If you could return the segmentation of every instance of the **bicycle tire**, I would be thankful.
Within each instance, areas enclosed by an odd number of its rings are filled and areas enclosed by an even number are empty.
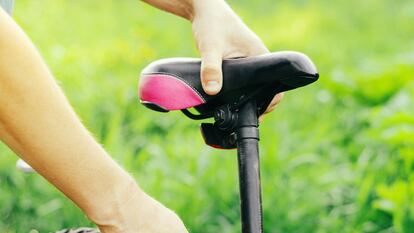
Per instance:
[[[96,229],[92,228],[73,228],[69,229],[65,229],[54,232],[55,233],[100,233],[100,231]]]

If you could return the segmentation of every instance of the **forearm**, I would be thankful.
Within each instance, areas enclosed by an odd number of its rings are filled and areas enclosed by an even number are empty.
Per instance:
[[[151,5],[160,9],[174,14],[180,16],[189,20],[193,17],[193,1],[195,0],[141,0]]]
[[[151,5],[167,12],[169,12],[184,18],[188,19],[189,21],[193,21],[194,17],[199,14],[204,12],[210,14],[215,11],[216,12],[220,12],[224,9],[229,11],[230,9],[224,0],[141,0]]]
[[[113,214],[112,206],[116,206],[116,202],[121,200],[124,190],[136,188],[130,176],[119,167],[106,153],[82,125],[75,114],[41,58],[29,40],[13,21],[0,9],[0,138],[35,169],[64,193],[88,214],[93,215],[95,211],[108,212],[108,216]]]

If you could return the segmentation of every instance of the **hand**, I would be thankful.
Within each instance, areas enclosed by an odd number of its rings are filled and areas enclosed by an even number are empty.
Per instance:
[[[269,51],[255,33],[251,31],[223,0],[214,0],[202,1],[193,1],[194,14],[192,20],[193,34],[195,38],[198,49],[201,55],[202,62],[201,69],[201,80],[204,91],[210,95],[215,95],[222,89],[222,59],[228,58],[252,56],[268,53]],[[271,113],[283,97],[283,93],[278,93],[269,105],[265,113]],[[258,120],[263,121],[263,115]]]
[[[134,185],[128,189],[120,196],[122,201],[119,204],[117,214],[112,216],[100,217],[100,220],[94,221],[98,226],[101,232],[102,233],[188,233],[182,221],[174,212],[167,208],[157,201],[146,194]]]
[[[142,208],[143,212],[143,216],[137,216],[136,219],[141,218],[143,223],[142,228],[138,229],[141,231],[131,231],[131,233],[139,232],[148,233],[188,233],[188,232],[182,221],[177,214],[146,194],[141,199],[137,204]]]

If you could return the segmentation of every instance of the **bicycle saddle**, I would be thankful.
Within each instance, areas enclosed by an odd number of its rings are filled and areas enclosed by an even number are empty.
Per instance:
[[[200,71],[201,63],[200,59],[186,58],[174,58],[158,60],[148,65],[142,72],[139,84],[139,94],[141,103],[150,109],[162,112],[167,112],[171,110],[181,110],[189,117],[193,119],[204,119],[212,116],[213,112],[216,108],[227,104],[234,108],[251,99],[256,100],[258,114],[261,115],[266,109],[275,94],[306,85],[316,81],[319,75],[312,61],[304,54],[297,52],[276,52],[252,57],[223,60],[222,66],[223,78],[222,90],[217,95],[211,96],[203,91],[200,79]],[[195,115],[186,109],[194,107],[200,114]]]

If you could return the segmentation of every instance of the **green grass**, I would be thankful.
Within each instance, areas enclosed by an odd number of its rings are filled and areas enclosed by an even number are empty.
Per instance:
[[[261,125],[262,178],[265,233],[307,232],[355,232],[409,233],[414,229],[414,80],[414,2],[409,0],[359,1],[315,1],[233,0],[229,2],[252,29],[263,39],[270,50],[297,50],[307,53],[318,66],[321,76],[320,81],[308,87],[287,93],[283,102]],[[136,91],[139,72],[148,63],[159,58],[179,56],[197,56],[188,22],[135,1],[109,1],[18,0],[15,12],[15,18],[36,44],[82,120],[115,159],[133,174],[145,190],[178,213],[192,232],[208,233],[216,232],[227,233],[240,232],[237,171],[235,151],[219,151],[206,147],[203,143],[196,123],[186,119],[178,113],[161,114],[147,110],[137,102]],[[39,176],[22,174],[13,167],[17,157],[4,146],[0,144],[0,232],[28,232],[32,229],[47,232],[66,227],[92,225],[81,212]]]

